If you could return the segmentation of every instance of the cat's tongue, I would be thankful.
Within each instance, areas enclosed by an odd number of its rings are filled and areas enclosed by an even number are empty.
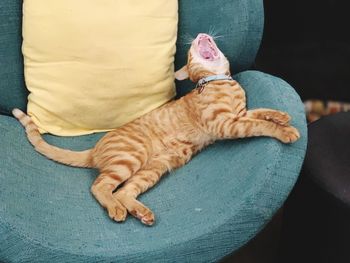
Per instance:
[[[214,60],[217,56],[217,52],[216,47],[212,44],[210,39],[206,37],[204,37],[199,40],[198,45],[199,49],[199,53],[202,57],[203,58],[207,60]]]

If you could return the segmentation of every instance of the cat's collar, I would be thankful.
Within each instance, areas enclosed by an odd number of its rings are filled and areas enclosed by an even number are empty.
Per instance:
[[[223,80],[233,80],[231,76],[226,75],[222,74],[218,74],[220,75],[212,75],[201,79],[197,82],[196,89],[198,89],[198,93],[201,93],[206,85],[210,82],[214,81]]]

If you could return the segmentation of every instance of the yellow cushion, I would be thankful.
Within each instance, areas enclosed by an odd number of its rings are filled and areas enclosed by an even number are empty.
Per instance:
[[[173,98],[175,94],[173,66],[177,31],[178,11],[177,0],[39,0],[24,0],[23,31],[23,48],[26,84],[30,92],[28,99],[28,113],[39,127],[41,131],[63,136],[79,135],[114,129],[156,108]]]

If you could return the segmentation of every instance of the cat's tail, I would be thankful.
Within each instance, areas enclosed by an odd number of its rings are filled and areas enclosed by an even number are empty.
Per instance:
[[[53,160],[57,162],[72,166],[92,168],[92,149],[87,150],[83,151],[73,151],[56,147],[49,144],[43,139],[36,124],[32,120],[31,118],[19,109],[14,109],[12,112],[14,116],[18,119],[25,129],[27,134],[27,138],[37,151],[48,158]]]

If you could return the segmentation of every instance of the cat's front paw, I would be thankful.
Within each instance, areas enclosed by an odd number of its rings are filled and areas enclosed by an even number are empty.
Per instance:
[[[282,128],[281,128],[280,132],[280,136],[278,136],[278,139],[284,143],[292,143],[296,141],[300,138],[300,134],[298,130],[295,127],[291,126],[286,126]]]

